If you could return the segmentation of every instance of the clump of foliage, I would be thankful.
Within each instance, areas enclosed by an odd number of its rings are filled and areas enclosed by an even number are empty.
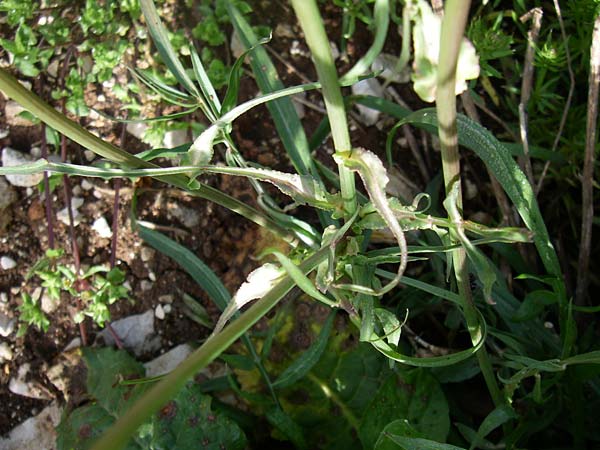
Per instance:
[[[125,274],[121,269],[115,267],[111,269],[101,265],[92,266],[82,274],[78,274],[70,267],[62,263],[61,259],[65,253],[62,249],[49,249],[43,258],[36,262],[26,276],[26,280],[30,280],[37,276],[41,281],[41,286],[52,301],[59,302],[62,294],[67,294],[70,298],[79,299],[81,303],[81,307],[72,319],[77,323],[82,322],[86,316],[91,317],[94,322],[101,326],[110,320],[109,306],[121,299],[129,299],[128,288],[124,286]],[[37,302],[38,301],[25,292],[22,297],[23,302],[20,308],[20,320],[22,324],[17,335],[24,335],[28,326],[33,325],[43,331],[47,331],[50,323]]]

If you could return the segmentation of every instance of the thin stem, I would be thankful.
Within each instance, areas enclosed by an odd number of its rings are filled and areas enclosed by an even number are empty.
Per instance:
[[[54,229],[52,205],[52,196],[50,192],[49,176],[48,172],[44,172],[44,176],[43,180],[44,184],[45,202],[45,209],[48,237],[48,247],[52,250],[55,246]],[[46,125],[42,124],[41,156],[46,159],[48,158],[48,149],[46,137]]]
[[[228,326],[219,333],[207,339],[204,344],[167,376],[149,390],[128,410],[126,415],[122,417],[97,441],[91,450],[118,450],[124,448],[137,429],[184,386],[187,381],[216,358],[247,331],[252,326],[278,303],[283,296],[292,289],[295,284],[291,277],[287,276],[285,278]],[[320,263],[326,260],[329,251],[325,247],[300,264],[299,268],[306,274],[313,270]]]
[[[448,0],[442,24],[439,61],[436,105],[439,123],[439,132],[446,194],[450,194],[453,184],[458,183],[459,190],[456,204],[462,214],[462,196],[460,186],[461,177],[456,120],[456,96],[455,92],[457,61],[461,43],[466,25],[471,0]],[[463,311],[469,332],[473,343],[478,342],[481,337],[481,329],[479,323],[477,310],[473,302],[469,280],[466,251],[461,247],[452,252],[453,264]],[[486,348],[483,345],[477,353],[478,361],[489,391],[495,404],[499,406],[505,404],[495,378]]]
[[[352,148],[350,139],[345,107],[331,50],[320,13],[315,0],[290,0],[305,35],[306,42],[311,52],[319,80],[321,83],[323,95],[331,128],[335,152],[339,154],[349,154]],[[340,183],[346,218],[352,217],[357,207],[354,174],[341,163],[338,163],[338,168]]]
[[[599,90],[600,78],[600,15],[595,18],[590,55],[590,66],[586,131],[586,142],[582,186],[582,216],[581,237],[575,303],[579,305],[583,305],[588,294],[589,274],[589,262],[591,251],[592,228],[594,215],[593,179],[595,156]]]

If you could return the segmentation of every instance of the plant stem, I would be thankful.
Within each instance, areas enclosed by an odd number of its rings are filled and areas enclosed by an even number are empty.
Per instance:
[[[41,120],[75,142],[101,156],[126,167],[158,168],[158,166],[138,158],[90,133],[78,124],[67,118],[24,87],[11,75],[5,70],[0,67],[0,88],[3,92]],[[192,190],[188,188],[188,178],[183,175],[156,176],[156,179],[188,191],[192,195],[212,201],[241,215],[280,236],[288,243],[294,243],[295,239],[292,234],[264,214],[236,199],[212,187],[202,184],[196,189]]]
[[[469,12],[470,0],[448,0],[442,25],[440,48],[436,105],[439,123],[439,130],[444,178],[446,194],[450,192],[454,183],[459,183],[459,192],[457,200],[457,205],[462,214],[462,198],[460,186],[460,166],[456,120],[456,97],[455,90],[458,55]],[[478,313],[473,302],[469,279],[466,251],[461,247],[452,252],[454,268],[463,311],[472,342],[478,342],[481,336],[481,330],[478,319]],[[485,345],[476,353],[480,367],[489,391],[496,406],[504,404]]]
[[[311,52],[319,80],[321,83],[324,100],[330,124],[335,152],[342,155],[348,155],[352,148],[349,133],[345,107],[331,50],[320,13],[315,0],[290,0],[305,35],[306,42]],[[341,163],[338,163],[338,169],[346,219],[353,215],[357,207],[354,174]]]
[[[142,396],[95,444],[91,450],[116,450],[124,448],[131,437],[139,427],[180,390],[190,378],[215,359],[279,302],[284,295],[292,289],[295,284],[292,278],[288,275],[237,319],[219,333],[206,340],[204,344],[174,370]],[[313,270],[320,263],[326,260],[328,253],[328,248],[323,248],[300,264],[299,269],[306,274]]]

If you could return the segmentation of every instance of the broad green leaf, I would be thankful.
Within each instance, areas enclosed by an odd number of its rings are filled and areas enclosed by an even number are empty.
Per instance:
[[[199,385],[192,382],[184,386],[175,397],[162,407],[152,418],[152,439],[151,448],[158,449],[181,449],[204,448],[214,450],[226,449],[239,450],[247,449],[247,441],[244,433],[235,422],[227,417],[222,413],[211,408],[211,397],[203,394]]]
[[[132,385],[124,386],[118,385],[121,380],[142,378],[145,374],[144,366],[124,351],[115,350],[111,348],[103,348],[99,349],[83,348],[83,356],[88,370],[86,384],[88,393],[96,400],[98,404],[114,417],[121,416],[148,387],[144,385]]]
[[[403,324],[396,316],[396,315],[386,309],[382,308],[375,308],[375,314],[382,326],[385,338],[392,348],[396,348],[399,342],[401,335],[401,328]]]
[[[298,380],[305,376],[313,367],[317,363],[327,346],[330,332],[337,312],[331,311],[314,343],[305,351],[289,366],[285,370],[273,383],[273,387],[278,388],[283,388],[291,386]]]
[[[359,436],[364,448],[373,448],[385,426],[394,420],[405,419],[418,431],[424,435],[436,440],[445,441],[449,431],[450,423],[448,404],[439,383],[424,369],[412,369],[389,377],[383,386],[379,389],[377,394],[364,414],[359,431]]]
[[[189,92],[197,98],[201,97],[200,93],[192,81],[187,74],[170,42],[166,29],[162,23],[152,0],[140,0],[140,6],[145,17],[148,28],[154,43],[161,57],[169,69],[176,78],[186,89]]]
[[[114,418],[106,410],[96,403],[92,403],[76,409],[67,416],[63,416],[61,421],[56,430],[57,436],[56,446],[58,450],[64,450],[79,449],[86,450],[90,448],[94,440],[97,438],[114,423]],[[134,441],[130,441],[125,450],[140,450],[144,448]]]
[[[415,438],[423,438],[422,434],[417,431],[406,419],[399,419],[391,422],[384,428],[378,438],[374,448],[376,450],[395,450],[399,449],[398,445],[388,438],[388,436],[392,435]]]
[[[558,303],[558,298],[555,292],[547,290],[535,290],[527,294],[513,318],[514,321],[520,322],[529,320],[540,315],[546,306]]]
[[[475,152],[484,162],[499,182],[517,209],[525,224],[534,234],[534,241],[546,270],[555,277],[562,278],[559,262],[550,239],[531,186],[508,150],[485,128],[468,118],[459,114],[457,118],[457,123],[459,143]],[[424,128],[430,132],[438,128],[437,114],[434,109],[424,109],[414,113],[404,119],[402,123],[410,123]]]

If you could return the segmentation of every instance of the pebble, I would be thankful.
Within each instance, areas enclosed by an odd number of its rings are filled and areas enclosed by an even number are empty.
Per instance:
[[[163,139],[163,146],[166,148],[172,148],[180,146],[190,142],[190,140],[188,137],[187,130],[183,129],[179,129],[177,130],[171,130],[166,132]]]
[[[148,276],[148,277],[152,282],[156,281],[157,278],[155,273],[151,271],[149,271]]]
[[[78,209],[80,207],[83,205],[84,201],[82,198],[76,197],[71,198],[71,207],[73,215],[73,220],[74,226],[80,225],[81,220],[81,214]],[[66,225],[69,225],[69,217],[68,208],[66,207],[57,212],[57,219]]]
[[[9,135],[9,131],[8,129],[4,129],[0,128],[0,139],[4,139],[5,138]]]
[[[116,321],[111,324],[114,331],[119,337],[125,348],[132,351],[137,355],[156,350],[161,347],[160,337],[156,335],[154,327],[154,311],[149,310],[144,313],[127,317]],[[99,334],[107,345],[114,345],[114,339],[109,331],[106,329]]]
[[[89,162],[93,161],[96,157],[96,154],[93,152],[89,150],[85,150],[84,153],[84,155],[87,161]]]
[[[153,284],[151,281],[147,280],[142,280],[140,284],[141,290],[144,291],[148,291],[152,289]]]
[[[6,123],[11,126],[22,126],[27,127],[35,125],[32,122],[25,118],[20,115],[23,112],[27,110],[20,105],[20,104],[12,100],[8,100],[5,105],[5,111]]]
[[[81,183],[81,188],[84,190],[89,190],[93,189],[94,185],[87,180],[85,179],[83,179]]]
[[[33,160],[30,156],[8,147],[5,147],[2,151],[2,165],[5,167],[17,166],[23,164],[29,163]],[[7,181],[13,186],[28,187],[36,186],[43,178],[43,174],[39,173],[37,174],[17,174],[5,175]]]
[[[75,196],[81,196],[83,193],[81,186],[77,185],[75,185],[72,189],[72,194]]]
[[[49,314],[53,313],[58,307],[59,305],[59,301],[52,298],[46,294],[44,294],[41,299],[41,308],[44,313]]]
[[[94,221],[92,225],[92,229],[102,238],[111,238],[113,233],[106,219],[102,216]]]
[[[165,314],[169,314],[172,310],[172,306],[169,304],[165,304],[163,307]]]
[[[3,303],[7,303],[8,301],[8,294],[5,292],[1,292],[0,295],[0,302]]]
[[[167,207],[169,212],[179,221],[187,228],[194,228],[199,225],[200,221],[200,216],[198,212],[194,209],[183,206],[175,202],[168,202]]]
[[[161,303],[165,304],[169,304],[173,302],[173,295],[168,294],[166,295],[162,295],[158,297],[158,299]],[[165,305],[165,309],[166,307],[168,305]]]
[[[0,342],[0,363],[2,363],[6,361],[11,361],[13,358],[13,352],[8,343],[4,342]]]
[[[19,367],[16,377],[11,378],[8,386],[9,390],[15,394],[35,399],[50,400],[52,397],[45,387],[35,380],[27,381],[30,368],[30,363],[25,363]]]
[[[10,257],[8,256],[4,256],[0,257],[0,267],[4,270],[10,270],[16,267],[17,265],[16,261]]]
[[[127,124],[126,129],[127,132],[135,137],[140,140],[144,137],[145,133],[148,128],[148,124],[147,123],[139,122],[131,122]]]
[[[153,259],[156,253],[154,249],[150,247],[145,246],[141,248],[140,255],[141,259],[143,262],[147,262]]]
[[[155,311],[155,317],[160,320],[163,320],[165,317],[165,312],[162,305],[160,304],[156,306]]]
[[[7,337],[12,334],[15,329],[16,324],[16,320],[13,318],[11,318],[3,313],[0,313],[0,336]]]
[[[374,78],[368,78],[352,85],[352,93],[355,95],[366,95],[378,97],[383,97],[383,89],[379,81]],[[372,126],[377,122],[380,116],[381,112],[362,105],[357,105],[360,118],[363,124],[367,126]]]

